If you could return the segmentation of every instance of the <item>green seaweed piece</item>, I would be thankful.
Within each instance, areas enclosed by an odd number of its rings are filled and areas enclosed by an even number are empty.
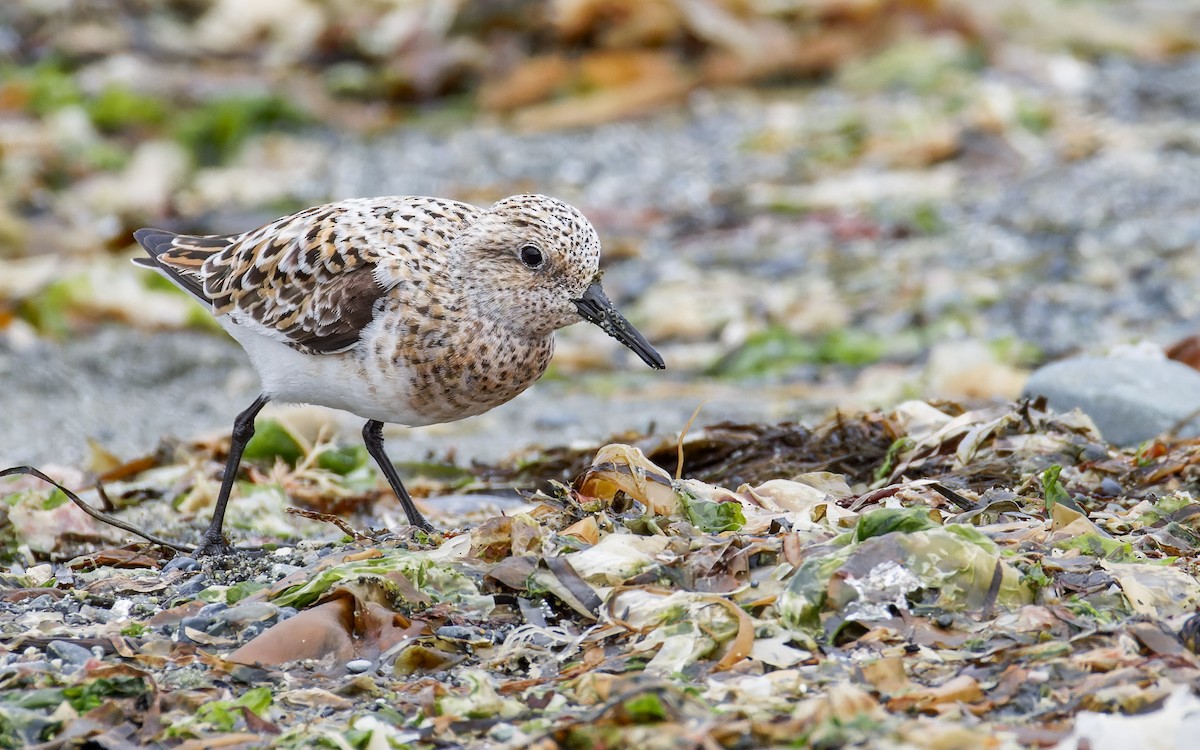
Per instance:
[[[369,456],[364,446],[350,445],[322,450],[317,457],[316,462],[318,467],[340,475],[345,476],[366,464]]]
[[[265,718],[265,714],[273,702],[273,695],[268,687],[255,687],[233,700],[213,701],[200,706],[196,713],[196,719],[211,724],[220,731],[230,732],[243,717],[240,709],[245,708],[261,718]]]
[[[300,444],[282,424],[275,420],[268,419],[256,422],[254,435],[246,446],[243,456],[246,460],[272,462],[277,458],[293,465],[303,457],[304,451]]]
[[[719,533],[725,531],[736,531],[744,525],[746,520],[740,504],[736,502],[729,502],[719,503],[705,500],[685,499],[684,504],[690,522],[697,528],[708,533]]]
[[[117,676],[109,678],[97,678],[79,685],[68,686],[62,690],[63,696],[76,711],[83,713],[91,710],[101,705],[105,698],[116,697],[120,698],[140,696],[150,691],[144,678],[131,676]]]
[[[916,507],[895,509],[885,508],[872,511],[860,517],[854,531],[854,541],[858,542],[893,532],[909,533],[939,527],[932,519],[927,508]]]
[[[180,117],[176,129],[176,136],[192,153],[197,163],[202,166],[214,166],[228,162],[250,136],[267,131],[290,130],[309,123],[309,118],[282,97],[276,96],[259,97],[235,97],[209,102]]]
[[[143,128],[159,125],[166,121],[168,114],[168,108],[164,102],[156,98],[135,92],[120,86],[110,86],[85,104],[86,109],[94,125],[103,132],[110,134],[133,128]]]
[[[1045,504],[1047,515],[1051,512],[1055,503],[1062,503],[1073,506],[1070,502],[1070,497],[1059,479],[1062,469],[1060,465],[1055,464],[1047,468],[1042,475],[1042,480],[1045,496]]]
[[[339,583],[363,579],[383,579],[390,573],[400,573],[416,587],[436,601],[461,601],[479,593],[473,583],[463,574],[430,558],[428,554],[401,550],[389,550],[380,557],[348,562],[322,570],[307,581],[280,592],[273,600],[279,606],[307,607]]]

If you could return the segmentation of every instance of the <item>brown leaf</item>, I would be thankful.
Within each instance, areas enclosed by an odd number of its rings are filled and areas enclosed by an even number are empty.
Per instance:
[[[887,657],[862,666],[863,677],[883,695],[893,695],[904,692],[913,687],[905,671],[904,660],[896,657]]]
[[[887,708],[892,711],[905,712],[913,711],[932,712],[938,707],[950,703],[973,703],[983,700],[984,695],[976,679],[968,675],[958,675],[939,686],[930,688],[920,687],[902,695],[895,697],[888,701]]]
[[[491,568],[484,578],[493,580],[511,589],[518,591],[526,591],[530,576],[537,570],[537,558],[530,556],[506,558]]]
[[[512,551],[512,536],[513,518],[504,516],[490,518],[470,531],[471,541],[470,556],[486,561],[497,561],[509,556]]]
[[[726,653],[714,668],[717,672],[727,670],[749,655],[753,647],[755,636],[754,622],[744,610],[729,600],[714,596],[712,600],[729,610],[737,619],[739,624],[738,631]]]
[[[599,529],[595,516],[587,516],[563,530],[560,534],[564,536],[570,536],[578,539],[589,545],[593,545],[597,543],[599,539]]]
[[[1166,354],[1168,358],[1182,363],[1194,369],[1200,369],[1200,335],[1192,335],[1184,338],[1167,347]]]
[[[671,475],[651,462],[639,448],[621,444],[612,444],[600,448],[591,466],[576,481],[576,489],[582,495],[611,503],[618,493],[623,493],[646,506],[655,515],[672,515],[680,511],[680,501],[674,489]]]
[[[590,93],[549,103],[531,106],[518,111],[514,118],[516,127],[527,132],[582,127],[644,115],[659,109],[667,103],[681,101],[693,87],[695,78],[687,73],[666,52],[620,52],[616,53],[592,53],[581,62],[581,83],[597,88]]]
[[[67,565],[73,569],[78,570],[91,570],[101,567],[134,568],[155,568],[162,564],[162,558],[156,555],[150,554],[144,549],[118,548],[109,548],[74,558]]]
[[[361,658],[373,660],[382,652],[407,638],[414,638],[428,632],[427,623],[419,620],[412,621],[376,602],[364,601],[345,588],[335,589],[318,604],[270,628],[228,656],[227,661],[254,666],[274,666],[305,659],[332,661],[330,673],[343,673],[345,662]]]
[[[484,109],[505,112],[538,103],[549,98],[568,81],[572,68],[560,53],[529,58],[523,61],[514,69],[488,79],[482,84],[478,95],[479,103]]]

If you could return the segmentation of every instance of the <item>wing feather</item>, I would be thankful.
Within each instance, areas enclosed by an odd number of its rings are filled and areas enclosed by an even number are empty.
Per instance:
[[[478,208],[457,202],[426,198],[402,197],[351,200],[314,207],[243,234],[229,237],[176,235],[160,230],[140,230],[135,236],[163,272],[184,289],[211,305],[215,315],[229,315],[236,324],[251,324],[302,352],[333,353],[354,346],[390,291],[403,282],[406,268],[421,267],[423,259],[442,253],[479,212]]]

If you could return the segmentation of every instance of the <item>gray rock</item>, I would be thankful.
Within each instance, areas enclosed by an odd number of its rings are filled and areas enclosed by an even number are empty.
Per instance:
[[[270,567],[270,574],[273,579],[281,579],[293,573],[302,569],[300,566],[293,565],[282,563],[276,563]]]
[[[371,668],[373,664],[370,660],[364,659],[358,659],[347,662],[346,668],[350,673],[357,674],[365,672]]]
[[[1058,412],[1078,408],[1090,417],[1106,440],[1119,446],[1133,446],[1170,430],[1182,421],[1192,418],[1178,433],[1180,437],[1196,437],[1200,431],[1200,372],[1174,361],[1163,359],[1082,357],[1055,362],[1034,372],[1025,388],[1024,396],[1045,396],[1050,407]]]
[[[237,627],[267,620],[277,616],[280,608],[268,602],[255,601],[236,605],[217,614],[217,618]]]
[[[198,569],[201,564],[194,558],[186,556],[179,556],[172,559],[162,567],[162,573],[167,573],[176,570],[188,572]]]
[[[50,642],[47,646],[47,651],[52,655],[60,659],[67,664],[78,666],[87,662],[93,655],[90,650],[79,645],[65,641],[57,640]]]

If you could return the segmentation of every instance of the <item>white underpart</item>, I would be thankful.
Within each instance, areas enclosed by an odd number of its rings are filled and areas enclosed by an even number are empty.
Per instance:
[[[342,352],[326,354],[305,354],[281,342],[277,333],[244,316],[222,315],[216,319],[245,350],[262,382],[263,393],[274,401],[311,404],[345,410],[363,418],[409,426],[427,425],[432,422],[410,408],[411,383],[404,369],[393,364],[382,368],[366,362],[361,352],[370,351],[373,329],[378,329],[378,321],[371,322],[358,345]]]

